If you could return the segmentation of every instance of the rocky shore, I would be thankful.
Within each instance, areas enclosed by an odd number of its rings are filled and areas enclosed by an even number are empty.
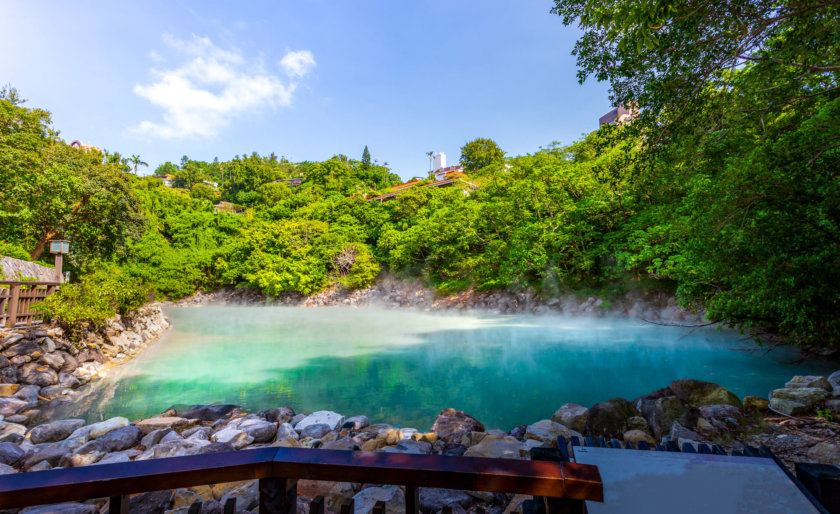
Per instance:
[[[840,370],[828,377],[793,377],[786,385],[769,393],[769,400],[749,396],[742,399],[717,384],[685,379],[631,401],[619,397],[588,407],[564,403],[551,418],[512,428],[509,432],[488,429],[469,414],[449,408],[441,411],[427,431],[387,424],[373,424],[363,415],[348,417],[330,410],[299,414],[287,406],[249,413],[234,405],[197,405],[184,410],[171,409],[158,416],[133,422],[120,416],[89,425],[79,419],[67,419],[29,426],[9,419],[0,422],[0,474],[162,458],[229,451],[268,446],[519,459],[528,459],[532,448],[557,446],[557,436],[586,436],[612,438],[634,444],[644,441],[706,442],[733,448],[766,445],[789,466],[796,460],[840,465],[840,425],[813,415],[840,407]],[[259,499],[256,480],[147,493],[131,497],[131,512],[186,513],[190,506],[200,501],[202,513],[222,513],[222,506],[231,498],[236,500],[236,512],[253,512]],[[328,512],[335,512],[348,498],[354,498],[357,512],[368,513],[377,501],[386,501],[388,512],[403,512],[405,495],[399,487],[352,483],[302,481],[298,484],[298,510],[305,513],[312,498],[324,495]],[[526,496],[437,489],[420,489],[421,511],[434,514],[448,506],[455,512],[519,513]],[[60,512],[101,512],[106,499],[93,499],[86,503],[62,504]],[[27,514],[57,511],[55,506],[23,509]]]
[[[143,307],[129,316],[112,318],[107,321],[103,329],[88,332],[84,341],[74,342],[67,339],[60,327],[47,325],[14,329],[0,329],[0,412],[7,422],[29,424],[47,419],[51,405],[68,400],[75,390],[102,375],[112,366],[131,358],[156,339],[170,326],[159,304],[151,304]]]
[[[195,306],[213,303],[232,304],[254,304],[263,303],[310,307],[333,306],[361,307],[366,306],[381,306],[432,311],[455,310],[459,311],[476,310],[502,314],[523,313],[626,317],[676,323],[696,323],[702,319],[702,314],[683,309],[677,303],[676,298],[663,292],[651,292],[633,291],[609,302],[593,296],[584,297],[568,294],[555,298],[542,298],[530,291],[481,291],[469,290],[449,296],[441,296],[418,280],[383,277],[371,286],[361,290],[329,289],[310,296],[287,294],[271,297],[252,289],[229,289],[198,293],[174,303],[180,306]]]

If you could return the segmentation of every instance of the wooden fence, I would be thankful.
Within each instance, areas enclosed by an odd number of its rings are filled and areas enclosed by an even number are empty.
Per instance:
[[[46,298],[57,290],[60,282],[28,281],[0,281],[0,327],[12,328],[19,324],[30,325],[43,321],[42,316],[31,309],[32,304]]]

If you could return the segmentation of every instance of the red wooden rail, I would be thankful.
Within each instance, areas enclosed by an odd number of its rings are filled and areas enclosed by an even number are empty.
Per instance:
[[[603,488],[597,467],[566,462],[535,461],[312,449],[266,447],[240,451],[32,472],[0,476],[0,509],[110,497],[110,512],[128,512],[128,495],[150,491],[259,479],[259,513],[292,513],[296,511],[297,497],[297,479],[403,485],[406,492],[406,513],[415,514],[419,511],[418,488],[422,487],[515,493],[567,499],[572,511],[584,512],[584,500],[603,501]]]
[[[0,325],[9,328],[15,327],[19,322],[28,325],[42,321],[42,316],[38,313],[31,310],[31,304],[44,299],[56,291],[60,282],[30,281],[0,281]]]

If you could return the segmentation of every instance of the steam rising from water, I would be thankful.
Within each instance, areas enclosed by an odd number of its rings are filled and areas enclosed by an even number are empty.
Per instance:
[[[94,385],[63,415],[81,415],[91,419],[116,415],[137,418],[156,414],[175,404],[233,403],[257,410],[289,404],[298,411],[335,410],[348,416],[365,413],[373,420],[427,429],[440,409],[453,406],[477,417],[490,428],[505,428],[546,418],[565,402],[592,404],[618,396],[630,399],[667,385],[676,378],[695,378],[720,383],[740,396],[751,394],[763,396],[796,374],[820,374],[831,370],[820,363],[792,364],[793,351],[775,351],[768,357],[732,350],[744,346],[737,334],[713,330],[664,327],[628,320],[547,316],[432,313],[374,308],[209,307],[169,309],[173,329],[133,361],[114,370],[109,377]]]

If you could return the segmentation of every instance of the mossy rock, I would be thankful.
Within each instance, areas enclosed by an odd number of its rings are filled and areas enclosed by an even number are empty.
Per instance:
[[[743,405],[739,398],[733,393],[717,384],[691,379],[680,379],[672,382],[670,388],[678,398],[695,407],[714,405],[727,404],[742,409]]]

